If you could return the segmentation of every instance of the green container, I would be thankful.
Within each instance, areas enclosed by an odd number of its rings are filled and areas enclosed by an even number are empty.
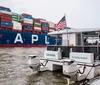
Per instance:
[[[34,25],[41,25],[41,23],[35,22],[34,21]]]
[[[20,15],[16,13],[12,13],[12,21],[16,21],[19,22],[20,20]]]
[[[12,21],[16,21],[19,22],[19,19],[12,18]]]

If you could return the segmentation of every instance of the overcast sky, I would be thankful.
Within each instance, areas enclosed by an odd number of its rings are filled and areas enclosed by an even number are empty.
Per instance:
[[[15,12],[21,14],[21,13],[25,13],[32,14],[33,17],[38,17],[46,19],[52,21],[56,23],[64,16],[64,13],[66,13],[67,26],[74,28],[100,28],[100,0],[0,0],[0,5],[3,6],[11,8],[12,12]]]

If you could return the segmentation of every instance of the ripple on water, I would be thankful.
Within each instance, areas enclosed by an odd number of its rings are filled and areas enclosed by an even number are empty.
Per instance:
[[[45,48],[35,48],[37,47],[33,48],[33,47],[31,48],[0,48],[0,85],[66,85],[67,82],[65,78],[61,73],[62,72],[41,72],[37,74],[33,75],[32,72],[32,70],[28,67],[27,63],[28,55],[33,54],[40,56],[43,56],[43,51],[44,53]]]

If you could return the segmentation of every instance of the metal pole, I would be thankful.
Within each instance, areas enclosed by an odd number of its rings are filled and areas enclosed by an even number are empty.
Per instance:
[[[84,47],[83,38],[83,34],[81,32],[81,42],[82,50],[84,53]]]
[[[67,46],[69,46],[69,42],[68,35],[68,28],[67,30]],[[64,14],[65,18],[65,23],[66,21],[66,14]]]
[[[99,31],[98,33],[98,37],[97,48],[97,60],[99,60]]]

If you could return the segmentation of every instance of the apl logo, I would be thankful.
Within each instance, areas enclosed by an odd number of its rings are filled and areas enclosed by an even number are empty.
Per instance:
[[[19,43],[24,43],[23,39],[20,33],[17,33],[16,37],[14,41],[14,43],[21,42]],[[39,39],[38,35],[32,35],[31,38],[31,42],[33,45],[35,41],[36,43]],[[49,44],[47,37],[46,35],[45,38],[45,44]]]

